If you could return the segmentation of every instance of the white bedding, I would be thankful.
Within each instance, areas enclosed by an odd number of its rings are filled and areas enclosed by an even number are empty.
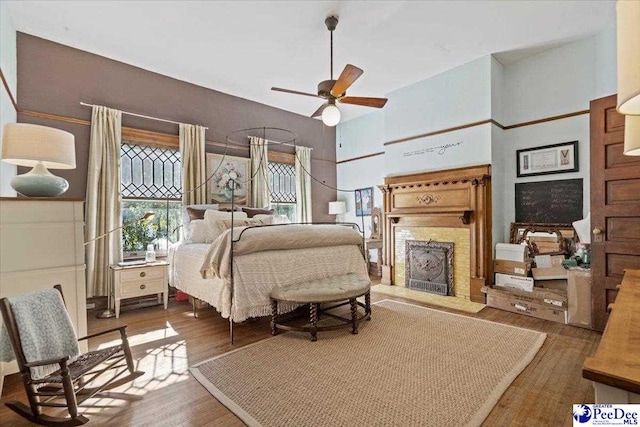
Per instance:
[[[178,244],[171,247],[169,255],[170,269],[170,284],[180,290],[208,303],[217,309],[225,319],[230,317],[236,322],[241,322],[249,318],[271,315],[269,294],[275,286],[286,286],[302,281],[313,280],[336,275],[355,273],[367,276],[366,264],[360,248],[355,245],[276,250],[252,253],[234,257],[234,276],[235,286],[233,296],[234,303],[232,309],[231,298],[231,287],[218,278],[203,279],[200,272],[206,254],[210,248],[210,244]],[[296,305],[279,304],[279,309],[284,312],[294,309]]]

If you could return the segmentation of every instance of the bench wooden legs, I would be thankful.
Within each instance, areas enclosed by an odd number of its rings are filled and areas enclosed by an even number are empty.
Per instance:
[[[273,299],[271,299],[272,320],[271,321],[271,334],[274,335],[274,336],[278,334],[277,326],[277,304],[278,306],[277,300]]]
[[[309,331],[311,335],[311,341],[317,341],[317,334],[318,326],[317,328],[318,320],[318,304],[314,303],[310,303],[310,329]]]
[[[358,326],[362,320],[370,320],[371,312],[371,304],[369,291],[368,293],[346,300],[331,301],[326,303],[328,306],[321,311],[321,304],[317,303],[309,303],[309,326],[296,326],[285,323],[285,315],[278,315],[278,299],[271,298],[271,310],[272,318],[270,323],[272,335],[276,335],[281,331],[289,331],[306,332],[310,333],[311,341],[317,341],[317,336],[318,332],[334,330],[351,327],[353,335],[359,332]],[[331,311],[346,304],[350,304],[350,317],[343,317],[333,313]],[[321,313],[325,316],[340,320],[339,324],[320,326],[318,325]],[[358,302],[357,298],[364,295],[365,303]],[[358,307],[362,307],[366,310],[364,314],[358,312]],[[329,303],[339,303],[332,305]]]
[[[366,320],[370,321],[371,319],[371,303],[370,292],[367,292],[365,295],[365,314],[367,315]]]
[[[358,334],[358,325],[357,321],[358,319],[357,312],[357,308],[358,306],[355,298],[351,298],[353,299],[349,299],[351,313],[352,333],[353,334]]]

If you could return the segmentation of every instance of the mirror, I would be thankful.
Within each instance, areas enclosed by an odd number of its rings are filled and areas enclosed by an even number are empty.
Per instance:
[[[511,223],[510,238],[510,243],[520,244],[525,240],[533,254],[564,254],[572,251],[575,240],[575,231],[571,224],[522,223]]]
[[[371,232],[370,239],[382,239],[382,214],[380,208],[374,207],[371,212]]]

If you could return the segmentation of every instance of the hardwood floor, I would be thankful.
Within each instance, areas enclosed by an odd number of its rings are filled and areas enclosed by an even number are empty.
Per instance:
[[[249,321],[235,327],[235,346],[229,345],[228,324],[212,308],[201,310],[199,319],[194,319],[188,302],[171,301],[166,312],[160,306],[123,311],[119,320],[114,319],[98,320],[89,312],[89,333],[127,323],[133,354],[138,364],[137,368],[147,373],[132,384],[121,387],[118,391],[144,396],[141,400],[128,402],[103,399],[96,403],[108,407],[100,409],[88,408],[83,411],[90,419],[90,425],[133,426],[243,426],[241,422],[202,387],[188,372],[188,367],[212,357],[253,342],[270,337],[268,317]],[[600,333],[510,313],[491,308],[486,308],[478,314],[470,316],[547,333],[547,340],[532,362],[510,386],[482,425],[489,426],[547,426],[572,425],[572,403],[594,403],[594,394],[590,382],[581,378],[581,369],[585,357],[594,353],[600,338]],[[32,425],[4,406],[6,399],[18,399],[26,402],[19,375],[6,377],[0,408],[0,426],[25,426]],[[90,347],[95,348],[109,340],[90,340]],[[372,302],[391,297],[372,293]],[[433,307],[445,311],[456,311]]]

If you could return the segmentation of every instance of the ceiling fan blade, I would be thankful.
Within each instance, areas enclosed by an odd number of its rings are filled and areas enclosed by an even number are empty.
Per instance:
[[[357,67],[350,64],[347,64],[336,82],[331,90],[331,94],[336,97],[338,97],[345,93],[348,88],[363,74],[363,70]]]
[[[338,100],[342,103],[371,107],[376,108],[383,108],[387,102],[387,98],[358,97],[343,97]]]
[[[316,94],[307,93],[298,91],[281,88],[276,87],[272,87],[271,90],[300,95],[308,96],[318,98],[322,98],[322,97]]]
[[[326,103],[324,104],[323,104],[309,117],[313,118],[316,117],[321,116],[322,113],[324,109],[327,105]]]

